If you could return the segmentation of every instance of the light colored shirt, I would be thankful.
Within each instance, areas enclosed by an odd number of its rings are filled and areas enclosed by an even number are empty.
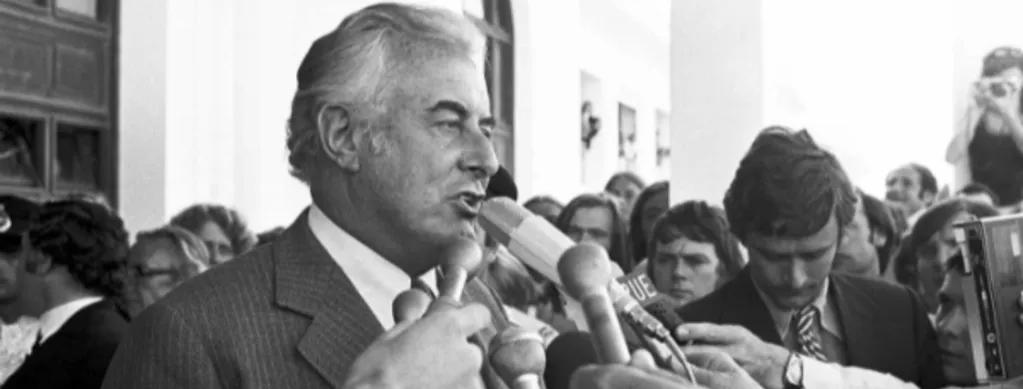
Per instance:
[[[824,285],[819,296],[811,304],[820,312],[819,321],[814,326],[819,335],[824,353],[830,361],[844,363],[846,358],[841,326],[835,305],[829,302],[828,294],[830,283],[826,278]],[[767,308],[771,316],[778,334],[786,348],[793,350],[799,350],[798,334],[792,332],[792,321],[795,317],[795,310],[781,308],[774,304],[754,281],[754,286]]]
[[[411,288],[412,279],[406,273],[339,227],[324,214],[314,203],[309,209],[308,222],[315,237],[344,272],[383,327],[388,330],[395,325],[392,311],[393,300],[401,293]],[[437,287],[436,270],[431,270],[419,278],[436,293]]]
[[[919,389],[915,384],[905,382],[891,375],[867,369],[857,367],[843,366],[836,363],[822,362],[812,358],[803,358],[803,385],[805,389]]]
[[[76,299],[52,308],[48,310],[40,316],[40,328],[41,342],[44,342],[60,329],[70,318],[83,309],[102,300],[102,297],[85,297]]]

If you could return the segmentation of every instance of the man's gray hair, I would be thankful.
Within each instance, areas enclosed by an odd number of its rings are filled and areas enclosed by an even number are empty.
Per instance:
[[[386,102],[399,74],[410,66],[415,66],[425,59],[446,56],[464,56],[482,64],[486,44],[485,37],[477,26],[466,17],[448,9],[393,3],[381,3],[366,7],[346,17],[336,29],[316,40],[309,49],[298,70],[297,77],[298,87],[293,99],[291,115],[288,121],[287,143],[292,175],[308,184],[315,163],[323,151],[318,129],[324,107],[339,106],[347,111],[352,131],[357,131],[360,135],[374,128],[379,117],[387,112]]]

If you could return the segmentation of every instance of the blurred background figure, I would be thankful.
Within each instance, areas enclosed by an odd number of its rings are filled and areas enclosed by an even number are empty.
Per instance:
[[[911,224],[920,211],[933,203],[938,193],[937,181],[931,170],[924,166],[916,163],[910,163],[891,171],[886,179],[886,200],[901,207]]]
[[[198,204],[189,207],[170,219],[170,224],[181,227],[195,234],[205,242],[212,258],[211,265],[215,265],[223,263],[246,252],[256,246],[257,240],[255,233],[250,230],[241,214],[235,210],[217,204]]]
[[[540,216],[549,221],[553,226],[564,207],[565,206],[551,196],[536,196],[524,202],[523,206],[535,214]]]
[[[168,225],[154,230],[144,231],[137,234],[135,242],[130,251],[128,263],[134,277],[134,290],[129,294],[133,295],[130,312],[133,316],[154,303],[182,283],[196,276],[209,268],[212,258],[206,244],[194,234],[180,227]]]
[[[610,178],[605,186],[604,191],[616,195],[624,201],[623,213],[626,217],[631,214],[634,203],[638,195],[646,186],[644,181],[636,173],[627,171],[617,173]]]
[[[602,193],[579,195],[567,204],[555,222],[555,226],[575,242],[591,242],[601,246],[607,250],[609,257],[620,269],[626,273],[630,272],[633,266],[631,254],[627,238],[627,229],[618,199],[611,195]]]
[[[680,306],[703,297],[735,277],[746,263],[738,241],[731,233],[723,210],[701,201],[688,201],[673,207],[657,219],[653,227],[648,244],[651,255],[648,263],[647,272],[658,292],[671,297]]]
[[[637,263],[632,272],[637,273],[642,273],[646,271],[647,256],[647,250],[649,239],[654,223],[669,207],[669,183],[665,181],[659,181],[645,188],[637,198],[634,205],[635,209],[628,218],[629,240],[631,247],[633,260]]]
[[[960,198],[952,198],[937,204],[925,211],[911,228],[908,235],[899,248],[894,260],[894,277],[896,281],[911,288],[919,293],[928,311],[933,314],[938,305],[937,292],[943,281],[947,259],[959,250],[954,235],[953,225],[959,222],[998,215],[997,210],[988,205]]]
[[[901,234],[895,221],[894,213],[898,212],[884,202],[857,189],[859,200],[856,205],[856,209],[852,222],[844,228],[845,238],[838,251],[833,267],[835,271],[871,277],[880,277],[888,267],[892,256],[901,239]]]

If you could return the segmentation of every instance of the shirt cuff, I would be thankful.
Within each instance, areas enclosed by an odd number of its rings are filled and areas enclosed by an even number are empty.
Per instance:
[[[803,358],[803,388],[808,389],[919,389],[916,385],[904,382],[893,376],[863,368],[842,366],[837,364],[823,362],[810,358]]]

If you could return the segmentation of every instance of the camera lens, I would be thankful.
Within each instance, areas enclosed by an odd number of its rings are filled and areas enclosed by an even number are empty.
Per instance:
[[[1002,97],[1006,96],[1007,92],[1006,88],[1003,85],[999,84],[992,84],[990,87],[991,93],[996,97]]]

